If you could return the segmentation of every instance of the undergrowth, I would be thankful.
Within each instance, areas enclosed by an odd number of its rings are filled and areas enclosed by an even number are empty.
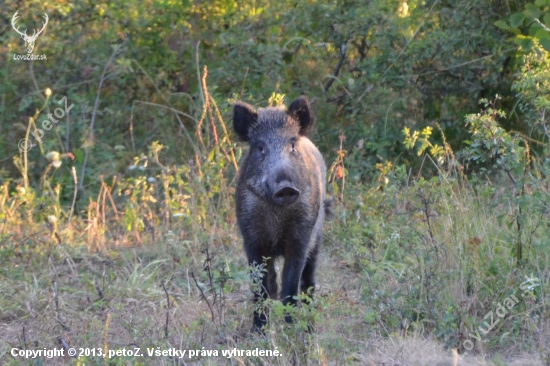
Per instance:
[[[181,127],[190,151],[182,165],[167,164],[163,155],[167,147],[154,140],[145,152],[140,150],[122,173],[96,177],[101,189],[86,202],[77,203],[80,175],[69,155],[46,150],[41,157],[44,168],[37,183],[27,178],[28,167],[34,166],[25,152],[16,158],[22,177],[0,185],[0,357],[6,365],[31,364],[11,355],[12,348],[25,349],[88,347],[103,351],[139,348],[143,350],[192,349],[195,355],[180,360],[173,355],[136,357],[119,355],[109,359],[90,355],[52,360],[53,364],[104,365],[188,364],[360,364],[408,361],[414,349],[392,349],[383,340],[415,347],[414,341],[433,341],[442,344],[441,353],[422,359],[425,365],[456,355],[472,365],[479,357],[499,365],[520,355],[531,354],[531,361],[550,364],[549,285],[550,244],[548,171],[544,160],[532,158],[527,141],[497,129],[497,114],[493,109],[467,117],[474,138],[461,158],[445,143],[436,149],[429,130],[415,135],[406,130],[404,143],[411,149],[420,141],[420,156],[435,174],[415,173],[396,162],[378,164],[379,177],[368,184],[352,178],[361,145],[344,151],[341,137],[337,155],[330,165],[330,192],[336,201],[335,218],[326,225],[318,288],[312,304],[284,310],[280,302],[268,300],[270,321],[264,337],[248,333],[253,309],[250,291],[252,284],[236,226],[233,192],[242,147],[233,141],[224,118],[229,110],[219,110],[215,98],[207,92],[206,69],[201,73],[203,106],[192,119],[197,122],[193,130]],[[466,175],[467,162],[483,159],[491,163],[483,173]],[[236,350],[277,350],[280,356],[245,356]],[[494,325],[500,306],[513,294],[518,299]],[[57,169],[70,170],[72,181],[56,180]],[[290,310],[296,322],[286,325],[283,315]],[[223,350],[235,350],[232,358],[219,356]],[[501,134],[497,143],[492,141],[494,131]],[[178,111],[169,111],[177,121]],[[312,322],[315,330],[306,332]]]

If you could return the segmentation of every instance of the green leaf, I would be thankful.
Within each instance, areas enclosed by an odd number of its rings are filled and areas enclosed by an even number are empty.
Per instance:
[[[377,313],[374,311],[368,311],[364,316],[364,321],[368,324],[374,324],[376,321],[377,317]]]
[[[533,45],[533,40],[529,37],[527,37],[519,35],[511,39],[512,41],[520,46],[525,50],[531,50]]]
[[[532,24],[529,29],[528,35],[531,37],[534,37],[537,31],[543,28],[537,23],[532,23]]]
[[[215,158],[215,149],[212,149],[210,152],[208,159],[208,161],[213,161]]]
[[[73,151],[77,162],[81,164],[83,163],[84,157],[84,152],[80,149],[76,149]]]
[[[442,322],[447,323],[455,321],[456,318],[455,317],[453,314],[446,313],[443,317]]]
[[[516,28],[520,26],[525,18],[526,18],[526,15],[525,14],[520,12],[521,13],[516,13],[510,16],[510,24],[512,28]]]
[[[499,28],[505,30],[509,30],[510,28],[510,27],[506,22],[502,20],[499,20],[495,22],[494,25]]]
[[[549,32],[544,29],[540,29],[535,33],[535,37],[539,39],[539,40],[546,39],[550,39],[550,32]]]
[[[536,5],[540,7],[545,5],[546,4],[546,0],[536,0],[535,2],[535,6]]]
[[[543,14],[542,12],[536,5],[532,4],[528,4],[525,6],[525,10],[523,12],[528,18],[533,19],[538,18]]]
[[[548,52],[550,52],[550,40],[545,39],[541,39],[539,42],[542,47]]]
[[[550,29],[550,13],[548,13],[544,15],[543,19],[544,25],[545,23],[546,27],[549,27]]]

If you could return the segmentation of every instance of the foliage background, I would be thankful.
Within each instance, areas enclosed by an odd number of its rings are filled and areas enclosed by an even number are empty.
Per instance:
[[[21,329],[33,326],[35,341],[109,344],[109,319],[130,329],[128,340],[142,344],[210,347],[247,328],[249,278],[233,216],[233,189],[238,160],[245,151],[230,132],[231,104],[238,99],[263,107],[307,95],[315,112],[316,130],[312,137],[330,167],[330,192],[337,202],[335,220],[328,225],[320,299],[313,316],[344,319],[341,326],[329,322],[301,349],[292,340],[301,333],[275,326],[264,347],[276,344],[290,356],[280,363],[311,359],[322,362],[368,362],[368,346],[350,345],[340,333],[364,342],[396,336],[429,338],[464,355],[464,342],[486,315],[530,274],[544,280],[506,323],[472,351],[495,362],[526,352],[549,364],[548,285],[549,222],[548,135],[546,110],[550,104],[550,0],[367,1],[188,1],[184,0],[112,1],[4,1],[0,11],[0,261],[3,265],[0,305],[5,336],[0,357],[8,357],[8,345],[21,344]],[[75,108],[27,154],[20,151],[17,143],[36,128],[64,96]],[[38,28],[45,12],[50,17],[46,30],[38,38],[34,53],[47,55],[47,61],[17,61],[12,55],[24,53],[22,40],[9,23],[16,10],[22,30]],[[122,304],[134,301],[137,309],[152,301],[160,306],[146,311],[142,324],[124,323]],[[210,301],[202,313],[175,316],[185,305],[196,306],[200,296]],[[67,297],[61,307],[44,298],[62,296],[52,289],[52,282],[61,284]],[[171,333],[159,324],[172,308]],[[351,350],[346,359],[328,351],[346,346]],[[71,327],[60,320],[63,312],[77,318]],[[343,288],[335,278],[354,278]],[[50,321],[56,332],[44,331]],[[34,302],[20,293],[36,295]],[[77,324],[91,324],[86,332]]]

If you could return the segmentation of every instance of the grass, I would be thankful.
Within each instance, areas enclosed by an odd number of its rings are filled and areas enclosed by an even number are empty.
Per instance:
[[[278,302],[271,303],[272,322],[264,339],[247,333],[251,324],[251,285],[232,210],[232,199],[206,198],[210,221],[181,216],[171,219],[170,225],[136,232],[128,226],[125,233],[113,208],[105,209],[106,222],[75,218],[70,227],[53,229],[48,222],[22,220],[29,208],[19,207],[19,220],[13,209],[22,198],[3,191],[2,212],[11,212],[10,221],[2,225],[0,359],[11,366],[33,362],[10,357],[11,347],[37,349],[68,346],[100,348],[106,350],[148,348],[196,350],[199,356],[182,360],[204,364],[389,364],[419,365],[454,364],[453,348],[459,348],[458,364],[539,365],[548,354],[548,262],[548,237],[544,230],[536,229],[525,267],[516,267],[508,240],[515,236],[513,227],[498,219],[498,213],[511,210],[489,185],[481,193],[456,183],[421,181],[407,187],[398,183],[388,185],[383,192],[362,185],[348,186],[348,193],[360,201],[347,199],[337,206],[335,221],[328,222],[314,307],[296,309],[297,323],[286,325]],[[518,289],[526,273],[543,281],[513,311],[466,356],[460,342],[468,332],[466,328],[483,324],[483,317],[511,292]],[[71,360],[72,364],[173,364],[171,357],[138,358],[121,356],[107,360],[93,356]],[[283,356],[267,358],[241,357],[232,358],[200,356],[200,350],[256,349],[279,350]],[[190,213],[202,211],[193,205],[205,205],[201,198],[188,198]],[[310,335],[303,331],[309,319],[316,319],[316,331]],[[47,364],[67,364],[68,358],[48,360]],[[219,202],[228,202],[222,209]]]
[[[346,182],[343,155],[334,163],[330,191],[337,201],[334,219],[326,224],[325,241],[318,270],[318,284],[313,305],[286,310],[279,302],[269,300],[270,320],[265,337],[249,334],[253,309],[249,272],[236,225],[233,196],[236,162],[244,151],[231,138],[204,81],[205,106],[197,118],[199,129],[189,139],[194,145],[187,164],[172,167],[162,162],[165,148],[157,141],[133,161],[124,174],[98,178],[99,191],[82,203],[71,201],[78,182],[58,181],[54,173],[64,156],[49,162],[37,185],[27,187],[7,182],[0,189],[0,360],[7,365],[47,364],[102,365],[226,364],[487,365],[550,365],[550,334],[548,296],[550,242],[547,206],[523,204],[521,212],[513,187],[479,178],[473,180],[444,171],[432,179],[412,178],[402,166],[388,170],[385,183]],[[106,353],[138,347],[145,357],[117,356],[110,358],[89,356],[30,360],[11,356],[11,349],[91,348]],[[519,294],[526,275],[539,280],[493,329],[476,342],[471,335],[510,294]],[[543,202],[548,199],[547,182],[541,181],[522,197]],[[189,352],[182,360],[172,355],[149,357],[146,350],[168,350],[173,348]],[[281,356],[260,357],[237,354],[236,350],[256,350],[280,351]],[[291,325],[284,323],[284,310],[293,312],[296,321]],[[517,245],[523,247],[523,258],[517,260]],[[236,352],[231,359],[220,354],[229,350]],[[305,332],[309,323],[315,323],[315,332]],[[473,349],[464,346],[471,339]]]

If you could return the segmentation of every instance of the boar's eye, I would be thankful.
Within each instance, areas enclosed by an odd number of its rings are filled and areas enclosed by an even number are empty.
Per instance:
[[[296,146],[296,140],[292,139],[294,140],[291,140],[291,152],[295,152],[297,151]]]
[[[265,144],[260,142],[256,146],[256,151],[261,154],[264,154],[266,150]]]

